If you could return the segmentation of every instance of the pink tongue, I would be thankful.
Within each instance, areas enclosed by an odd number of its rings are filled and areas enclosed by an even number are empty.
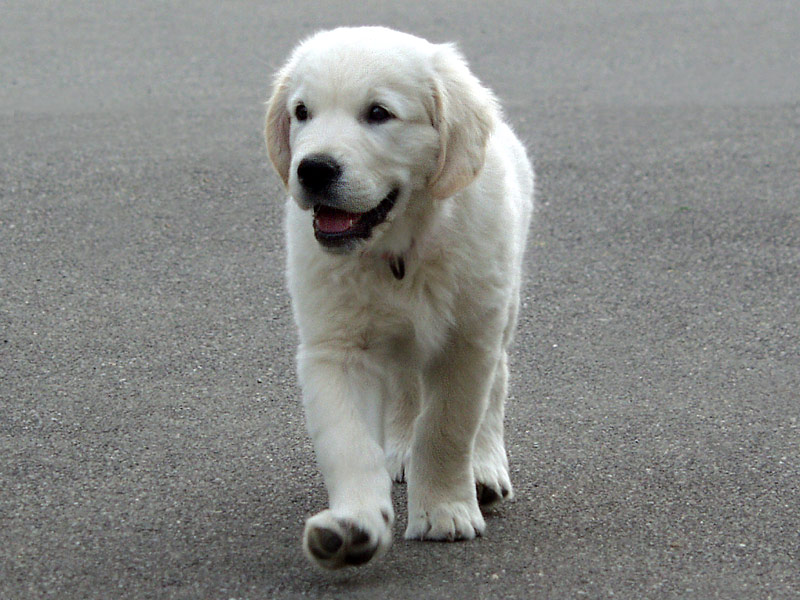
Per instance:
[[[358,214],[349,213],[339,210],[326,207],[321,207],[315,215],[315,223],[318,230],[324,233],[332,234],[345,232],[351,228],[359,218]]]

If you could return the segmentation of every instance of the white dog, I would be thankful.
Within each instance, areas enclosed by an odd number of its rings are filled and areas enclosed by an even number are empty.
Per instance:
[[[297,361],[308,427],[329,496],[329,508],[307,519],[302,546],[312,561],[328,569],[364,563],[389,548],[394,515],[390,494],[392,479],[408,481],[408,539],[435,540],[471,539],[485,530],[481,507],[513,496],[503,438],[503,406],[507,388],[507,351],[515,327],[525,241],[532,209],[533,173],[524,148],[501,118],[493,96],[471,73],[456,49],[383,28],[343,28],[320,33],[302,43],[277,75],[266,118],[266,138],[270,159],[291,194],[287,207],[288,279],[300,340]]]

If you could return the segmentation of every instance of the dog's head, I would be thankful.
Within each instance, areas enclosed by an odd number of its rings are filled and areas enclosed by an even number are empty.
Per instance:
[[[496,119],[496,104],[490,92],[471,74],[459,53],[451,45],[434,45],[416,37],[383,28],[340,28],[314,35],[298,47],[276,77],[266,117],[266,137],[270,160],[300,208],[313,211],[312,222],[316,239],[326,250],[346,252],[387,237],[392,229],[413,229],[412,223],[431,203],[452,196],[472,182],[483,166],[486,144]],[[385,240],[384,250],[405,242]]]

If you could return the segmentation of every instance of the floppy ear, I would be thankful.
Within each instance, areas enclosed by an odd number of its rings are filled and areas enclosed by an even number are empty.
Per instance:
[[[470,71],[464,59],[452,45],[440,45],[434,55],[434,127],[439,131],[440,145],[437,169],[429,184],[431,196],[438,200],[451,196],[471,183],[483,167],[487,141],[495,125],[498,111],[496,101],[492,93],[482,85]]]
[[[265,129],[265,136],[269,157],[275,169],[282,179],[285,185],[288,185],[291,154],[289,143],[290,117],[286,106],[288,90],[288,69],[284,68],[276,76],[271,97],[267,104],[267,111]]]

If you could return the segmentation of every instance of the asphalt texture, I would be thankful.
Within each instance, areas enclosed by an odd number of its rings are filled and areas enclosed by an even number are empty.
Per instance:
[[[186,2],[11,2],[0,11],[0,599],[503,598],[800,598],[800,15],[800,4],[791,2],[449,2]],[[312,568],[300,553],[303,519],[326,506],[325,493],[304,428],[293,362],[296,339],[283,273],[283,192],[266,159],[261,130],[270,77],[299,38],[339,24],[385,24],[437,41],[457,41],[476,72],[502,98],[506,114],[535,157],[538,185],[507,415],[507,438],[517,499],[489,516],[486,536],[471,543],[403,542],[405,487],[395,488],[398,522],[394,547],[383,559],[360,569],[329,573]]]

